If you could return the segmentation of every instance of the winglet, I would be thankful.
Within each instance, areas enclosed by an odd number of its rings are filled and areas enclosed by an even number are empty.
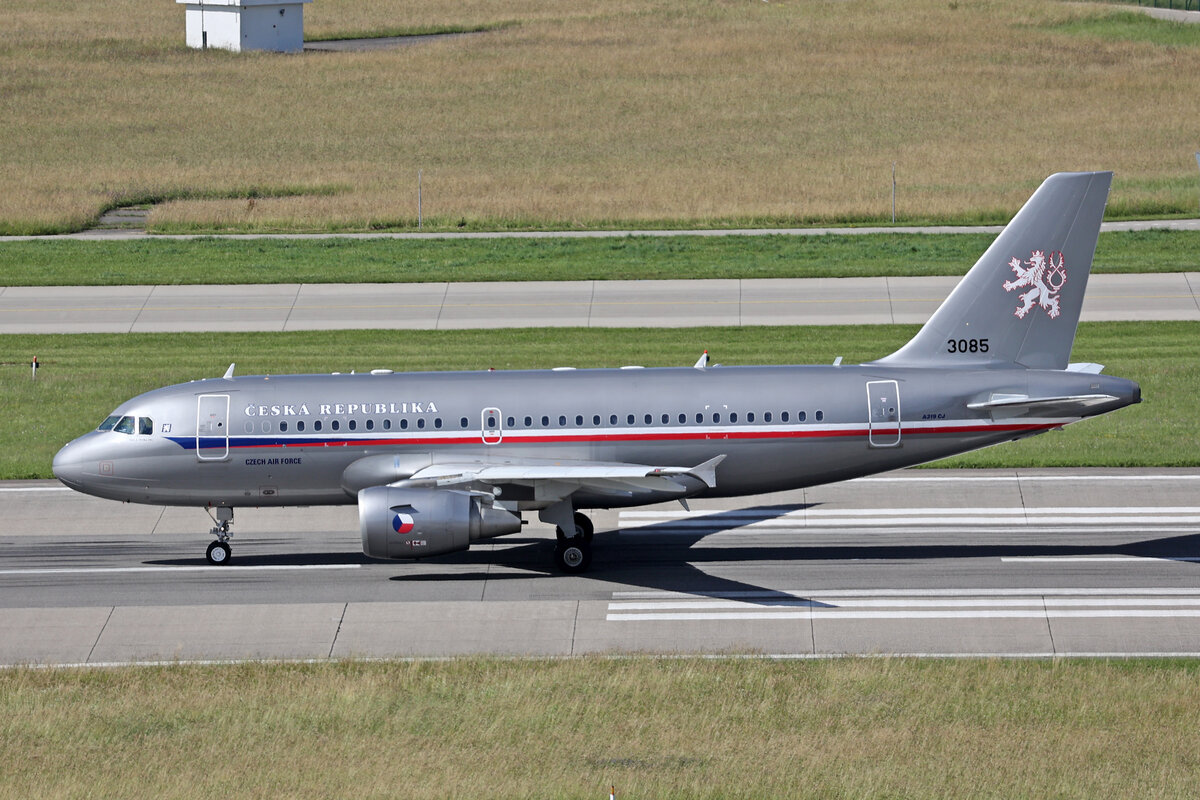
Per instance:
[[[715,474],[717,466],[726,458],[726,454],[721,454],[693,468],[687,470],[687,474],[691,475],[701,480],[704,484],[710,488],[715,488],[717,483]]]
[[[709,355],[707,350],[704,350],[703,354],[697,361],[694,365],[694,369],[703,369],[707,367],[709,359]]]
[[[233,378],[234,374],[234,370],[236,365],[235,363],[231,363],[223,376],[223,379],[229,380]]]

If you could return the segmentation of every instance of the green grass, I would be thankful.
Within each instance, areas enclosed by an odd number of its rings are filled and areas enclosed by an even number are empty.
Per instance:
[[[876,358],[892,351],[914,334],[917,326],[835,326],[678,329],[599,329],[238,333],[49,335],[0,336],[0,349],[7,363],[0,370],[0,479],[48,478],[53,454],[66,441],[94,427],[121,401],[152,388],[222,374],[230,361],[237,361],[239,374],[351,371],[385,367],[405,370],[546,368],[556,366],[691,365],[705,347],[723,364],[828,363],[841,354],[849,364]],[[1200,466],[1200,423],[1195,412],[1195,392],[1200,383],[1200,323],[1139,322],[1082,324],[1072,358],[1107,364],[1107,372],[1140,381],[1145,399],[1141,405],[1057,432],[940,462],[945,465],[989,467],[1082,466]],[[28,362],[35,354],[44,366],[32,382]]]
[[[386,240],[335,239],[313,240],[142,240],[107,242],[60,240],[0,243],[0,285],[81,285],[243,283],[405,282],[824,277],[963,275],[995,237],[990,234],[873,234],[849,236],[679,237],[629,237],[609,239]],[[1156,231],[1101,234],[1094,271],[1100,273],[1170,272],[1200,269],[1200,231]]]
[[[372,27],[367,29],[322,31],[324,32],[305,34],[304,42],[319,42],[351,39],[396,38],[438,35],[447,35],[484,32],[504,29],[520,23],[516,21],[501,21],[493,23],[477,25],[450,24],[446,25],[421,25]]]
[[[5,765],[0,797],[208,797],[604,798],[613,785],[621,798],[958,798],[1192,797],[1200,780],[1200,737],[1196,737],[1194,711],[1200,704],[1200,664],[1195,661],[1040,661],[856,659],[809,662],[642,658],[511,661],[486,659],[416,662],[154,667],[88,670],[13,670],[0,673],[0,757]]]
[[[1200,24],[1157,19],[1140,12],[1124,11],[1101,17],[1076,19],[1052,26],[1053,30],[1078,36],[1117,42],[1132,42],[1177,47],[1200,47]],[[1198,10],[1194,3],[1191,10]]]

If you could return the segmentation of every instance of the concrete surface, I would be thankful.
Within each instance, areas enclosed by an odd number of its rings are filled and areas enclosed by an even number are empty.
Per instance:
[[[438,657],[479,653],[527,656],[621,653],[737,653],[800,657],[865,654],[1062,656],[1200,653],[1200,470],[915,471],[739,500],[693,500],[690,513],[677,504],[594,514],[597,530],[592,572],[567,577],[551,571],[552,534],[542,524],[457,554],[421,561],[377,562],[362,557],[354,507],[237,510],[232,565],[210,568],[202,558],[210,522],[201,510],[123,505],[76,494],[47,481],[0,484],[0,663],[83,664],[192,660]]]
[[[431,329],[530,327],[668,327],[734,325],[795,325],[924,323],[959,280],[949,277],[660,281],[581,281],[513,283],[327,284],[77,287],[0,287],[0,333],[37,333],[321,330],[346,328]],[[1138,320],[1200,320],[1200,272],[1142,275],[1095,275],[1090,278],[1082,316],[1083,321]]]

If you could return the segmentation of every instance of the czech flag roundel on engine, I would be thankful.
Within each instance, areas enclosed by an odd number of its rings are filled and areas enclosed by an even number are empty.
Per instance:
[[[412,531],[415,524],[412,516],[406,513],[396,513],[392,521],[392,528],[399,534],[406,534]]]

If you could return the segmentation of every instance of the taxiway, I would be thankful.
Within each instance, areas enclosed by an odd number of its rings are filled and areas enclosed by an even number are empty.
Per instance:
[[[313,284],[78,287],[0,287],[0,334],[225,331],[284,331],[338,329],[450,329],[524,327],[657,327],[924,323],[961,278],[957,276],[940,277],[659,281],[578,281],[506,283]],[[1158,320],[1200,320],[1200,272],[1091,276],[1082,314],[1083,321]]]

